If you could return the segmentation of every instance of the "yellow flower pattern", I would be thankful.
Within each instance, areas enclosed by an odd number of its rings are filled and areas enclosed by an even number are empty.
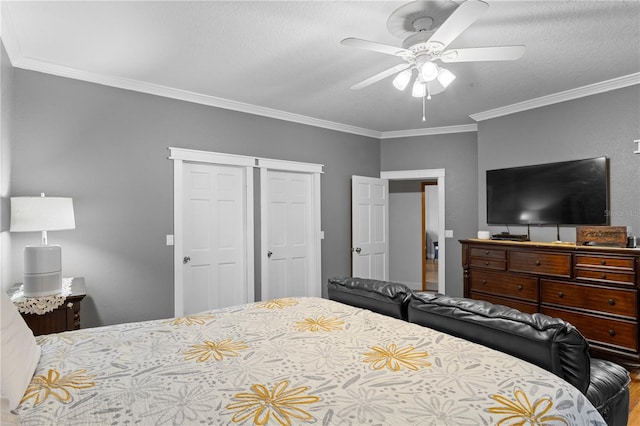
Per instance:
[[[432,364],[422,359],[428,356],[428,352],[418,351],[414,347],[410,346],[399,348],[393,343],[384,348],[377,346],[371,347],[372,351],[364,354],[364,363],[371,363],[371,367],[375,370],[380,370],[387,368],[392,371],[400,371],[403,367],[416,372],[421,367],[428,367]]]
[[[244,350],[250,347],[240,340],[235,342],[230,339],[225,339],[220,341],[206,341],[202,344],[196,344],[184,352],[185,360],[191,360],[197,358],[197,361],[204,362],[212,358],[217,361],[221,361],[225,357],[235,357],[239,356],[238,351]]]
[[[47,398],[51,395],[64,403],[72,401],[71,389],[84,389],[94,387],[95,383],[91,380],[96,376],[92,375],[86,375],[86,370],[82,369],[62,377],[56,369],[49,369],[47,375],[38,375],[34,376],[26,391],[21,403],[33,398],[35,407],[48,399]]]
[[[295,299],[291,298],[283,298],[279,299],[274,299],[268,300],[264,302],[259,303],[256,305],[258,308],[271,309],[283,309],[283,308],[297,305],[299,303]]]
[[[342,330],[345,322],[336,318],[325,318],[324,316],[320,316],[316,318],[306,318],[302,321],[296,322],[295,325],[296,330],[304,332],[304,331],[317,332],[328,332]]]
[[[562,416],[552,415],[547,415],[553,406],[552,400],[547,397],[541,398],[535,401],[532,405],[527,395],[520,389],[516,389],[514,393],[514,400],[511,400],[501,395],[492,395],[491,398],[501,404],[501,406],[488,408],[488,411],[495,414],[501,414],[506,416],[497,423],[497,426],[508,425],[522,425],[541,426],[553,422],[560,422],[566,424],[570,424]]]
[[[172,325],[179,326],[186,325],[184,326],[200,325],[204,325],[206,322],[215,318],[215,315],[211,314],[194,314],[192,315],[188,315],[184,317],[179,317],[166,322]]]
[[[288,389],[289,381],[285,380],[278,383],[270,390],[262,384],[254,384],[251,388],[252,392],[238,393],[233,398],[239,401],[225,406],[229,411],[236,411],[232,418],[233,422],[240,423],[252,417],[254,425],[266,425],[272,419],[282,426],[293,425],[292,421],[310,421],[314,418],[306,411],[300,407],[318,402],[321,398],[311,395],[304,395],[310,387],[304,386]]]

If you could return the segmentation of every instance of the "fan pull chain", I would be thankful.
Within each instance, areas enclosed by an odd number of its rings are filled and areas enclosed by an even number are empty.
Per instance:
[[[426,116],[425,112],[426,108],[426,96],[423,96],[423,108],[422,122],[425,122],[426,120]]]

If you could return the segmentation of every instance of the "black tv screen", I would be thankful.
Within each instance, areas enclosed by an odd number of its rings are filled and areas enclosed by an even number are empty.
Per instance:
[[[527,166],[486,171],[487,209],[487,223],[495,225],[523,224],[548,225],[608,225],[608,162],[606,157]]]

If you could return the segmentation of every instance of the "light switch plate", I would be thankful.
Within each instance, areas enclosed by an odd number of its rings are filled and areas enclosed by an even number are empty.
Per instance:
[[[170,234],[166,235],[166,245],[169,246],[173,246],[174,244],[174,235]]]
[[[445,238],[452,238],[454,237],[453,232],[453,230],[445,230]]]

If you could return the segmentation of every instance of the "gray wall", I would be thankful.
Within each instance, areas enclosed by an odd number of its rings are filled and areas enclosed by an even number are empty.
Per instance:
[[[92,326],[173,316],[173,248],[165,246],[165,235],[173,233],[173,163],[167,159],[169,146],[325,164],[322,180],[322,228],[326,233],[321,247],[323,288],[329,276],[350,274],[350,175],[378,176],[380,169],[380,142],[375,139],[143,94],[24,70],[16,69],[14,73],[15,95],[12,147],[12,195],[36,195],[40,193],[73,197],[76,217],[76,230],[49,233],[49,241],[63,246],[63,269],[65,276],[85,276],[89,295],[83,304],[83,325]],[[38,241],[38,234],[11,234],[12,245],[11,282],[22,281],[22,246]]]
[[[640,137],[640,85],[629,87],[481,122],[478,131],[478,224],[481,229],[488,229],[494,232],[505,231],[505,227],[488,227],[486,223],[486,170],[509,167],[606,156],[610,158],[610,192],[611,226],[631,226],[635,235],[640,235],[640,154],[632,154],[637,147],[632,141]],[[531,240],[556,241],[556,227],[531,227]],[[575,227],[561,227],[560,232],[561,241],[575,241]],[[510,226],[511,233],[527,233],[526,227]]]
[[[440,252],[439,257],[446,256],[445,287],[447,295],[462,296],[463,288],[460,245],[456,240],[476,237],[478,212],[477,175],[477,160],[478,156],[475,132],[460,133],[381,140],[381,171],[429,169],[445,169],[445,228],[453,230],[454,239],[447,239],[446,253]]]
[[[389,186],[389,280],[402,283],[420,291],[422,287],[422,236],[422,212],[421,181],[390,181]]]
[[[0,96],[0,272],[0,282],[4,283],[10,281],[10,266],[11,240],[9,232],[10,216],[11,167],[10,146],[13,104],[13,70],[3,44],[0,42],[0,81],[1,85]],[[6,290],[7,286],[2,285],[2,291]]]

